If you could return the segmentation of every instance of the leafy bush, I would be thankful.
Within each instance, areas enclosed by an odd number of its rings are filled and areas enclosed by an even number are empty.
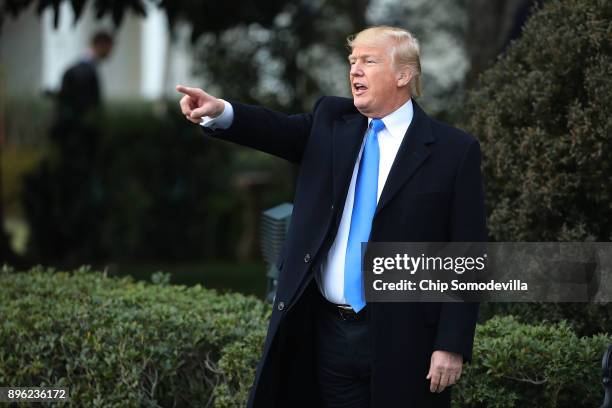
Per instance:
[[[470,94],[467,109],[467,128],[480,139],[484,158],[483,167],[489,211],[489,229],[497,241],[547,241],[592,239],[606,241],[612,238],[612,220],[610,216],[612,160],[612,106],[609,102],[612,91],[612,83],[609,79],[612,68],[612,2],[596,0],[562,0],[545,3],[527,22],[520,37],[491,69],[482,74],[479,86]]]
[[[0,384],[27,386],[64,386],[70,388],[71,406],[190,406],[241,407],[245,405],[263,343],[270,307],[257,299],[236,294],[220,295],[199,286],[190,288],[168,285],[168,276],[159,272],[154,275],[155,284],[135,282],[128,278],[116,279],[83,268],[71,273],[39,269],[12,274],[5,270],[0,271],[0,372]],[[516,407],[523,406],[556,407],[596,406],[602,395],[599,362],[604,348],[612,339],[606,335],[578,338],[567,324],[524,325],[509,317],[495,317],[477,328],[473,362],[467,368],[455,394],[455,402],[464,407]]]
[[[168,286],[163,276],[155,276],[159,284],[134,283],[130,278],[111,278],[83,269],[70,273],[36,269],[26,273],[0,273],[0,384],[18,386],[64,386],[69,388],[72,406],[122,407],[129,406],[195,406],[235,407],[243,406],[250,388],[263,342],[270,307],[259,300],[237,294],[221,295],[201,287]]]
[[[521,324],[511,316],[496,317],[477,327],[473,361],[465,371],[454,399],[461,407],[473,407],[502,408],[531,406],[536,407],[582,407],[599,406],[603,398],[600,364],[602,354],[612,339],[609,335],[601,335],[579,338],[565,322],[553,325],[529,325]]]
[[[612,219],[610,213],[612,198],[612,155],[612,106],[609,102],[612,91],[612,83],[609,79],[612,68],[612,44],[609,39],[612,28],[612,3],[598,0],[563,0],[547,2],[526,22],[521,35],[495,65],[481,76],[479,86],[470,93],[466,110],[467,128],[480,139],[483,152],[483,165],[489,230],[496,241],[577,241],[590,240],[607,241],[612,239]],[[490,311],[520,313],[522,321],[531,322],[568,320],[580,335],[612,330],[612,309],[609,305],[559,304],[537,305],[522,304],[518,305],[491,305]]]
[[[578,336],[591,336],[600,333],[609,333],[612,323],[612,307],[606,303],[595,303],[591,304],[577,303],[486,303],[481,305],[480,314],[480,320],[483,322],[494,316],[506,316],[510,315],[516,318],[520,322],[528,324],[553,323],[564,321],[575,331]]]

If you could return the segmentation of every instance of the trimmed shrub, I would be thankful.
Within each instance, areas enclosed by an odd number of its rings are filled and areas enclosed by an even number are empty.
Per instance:
[[[128,278],[117,279],[83,269],[70,273],[38,269],[25,273],[0,273],[0,384],[16,386],[64,386],[69,388],[72,406],[112,407],[147,406],[239,407],[245,404],[262,346],[270,310],[269,306],[255,298],[236,294],[219,295],[201,287],[167,286],[164,278],[156,275],[157,284],[137,283]]]
[[[562,0],[547,2],[528,19],[521,35],[495,65],[481,76],[479,85],[469,96],[466,112],[466,128],[480,139],[483,152],[483,168],[489,217],[489,230],[496,241],[559,241],[592,239],[606,242],[612,238],[612,218],[610,214],[612,198],[612,155],[612,106],[609,102],[612,91],[610,77],[612,70],[612,2],[596,0]]]
[[[522,36],[513,43],[495,65],[481,76],[478,86],[469,95],[466,110],[466,128],[480,139],[483,152],[483,167],[489,230],[493,239],[500,241],[579,241],[588,240],[607,241],[612,239],[612,178],[612,136],[612,106],[609,102],[612,91],[610,76],[612,69],[612,2],[597,0],[562,0],[546,2],[534,12],[523,28]],[[490,305],[490,311],[519,313],[524,322],[567,319],[581,335],[612,331],[612,308],[608,305],[560,304],[536,305],[522,304],[518,305]]]
[[[483,325],[477,326],[473,363],[467,366],[453,399],[462,407],[508,408],[513,407],[582,407],[599,406],[603,398],[603,389],[601,383],[601,357],[612,337],[603,334],[579,338],[565,322],[552,325],[543,324],[533,325],[521,324],[511,316],[492,318]]]
[[[578,303],[486,303],[481,304],[480,315],[480,321],[483,322],[494,316],[506,316],[511,315],[520,322],[528,324],[553,323],[564,321],[571,326],[578,336],[591,336],[600,333],[609,333],[612,323],[612,307],[606,303],[594,303],[590,304]]]
[[[158,273],[153,276],[154,284],[135,282],[129,278],[110,278],[84,268],[71,273],[50,271],[39,268],[29,272],[9,273],[5,268],[0,273],[0,384],[11,386],[64,386],[69,388],[72,406],[117,407],[163,406],[240,407],[245,405],[265,336],[270,307],[256,298],[233,294],[221,295],[201,287],[170,286],[167,275]],[[459,385],[455,387],[455,402],[461,407],[518,407],[523,406],[556,407],[596,406],[603,394],[600,376],[600,359],[606,345],[612,341],[609,335],[578,338],[567,324],[524,325],[509,317],[495,317],[477,328],[473,362],[466,369]]]

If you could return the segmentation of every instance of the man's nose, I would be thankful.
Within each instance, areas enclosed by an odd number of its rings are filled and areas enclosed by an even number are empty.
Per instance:
[[[363,75],[363,72],[359,63],[355,63],[351,65],[350,74],[352,76],[359,76]]]

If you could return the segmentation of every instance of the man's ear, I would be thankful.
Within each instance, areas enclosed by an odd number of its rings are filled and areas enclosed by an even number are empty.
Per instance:
[[[404,70],[399,71],[397,77],[397,86],[399,87],[403,87],[408,85],[409,84],[412,77],[411,73],[406,69],[402,69]]]

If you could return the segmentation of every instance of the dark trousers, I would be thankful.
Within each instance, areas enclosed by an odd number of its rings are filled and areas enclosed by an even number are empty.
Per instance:
[[[320,294],[316,320],[316,346],[318,387],[325,407],[334,408],[365,408],[370,407],[370,384],[372,357],[367,317],[367,310],[363,310],[359,313],[364,317],[356,321],[343,319],[333,305]]]

